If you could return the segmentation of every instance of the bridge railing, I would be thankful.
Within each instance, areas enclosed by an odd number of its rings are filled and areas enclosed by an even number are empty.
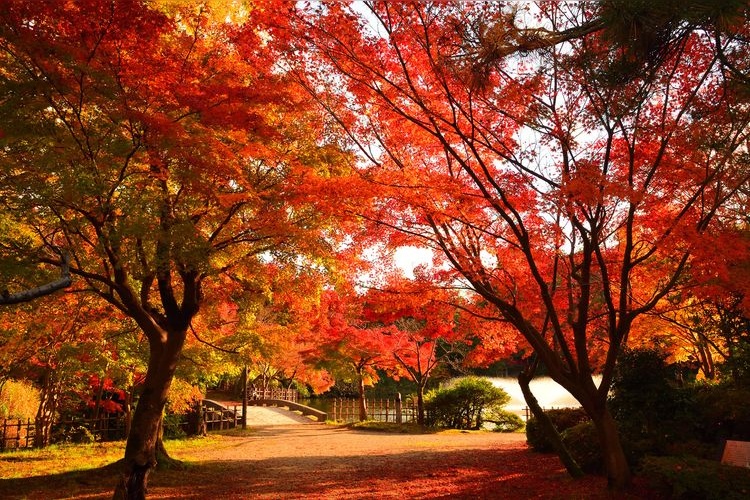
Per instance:
[[[299,398],[299,394],[297,390],[293,389],[283,389],[279,388],[263,389],[248,387],[247,392],[248,400],[281,400],[294,402],[298,402]]]
[[[206,431],[221,430],[235,428],[241,422],[242,412],[237,407],[229,408],[215,401],[204,399],[201,403],[201,419]]]

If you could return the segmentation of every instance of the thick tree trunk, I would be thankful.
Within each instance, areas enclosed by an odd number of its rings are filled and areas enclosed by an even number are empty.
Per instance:
[[[149,364],[142,392],[135,409],[126,446],[122,475],[115,491],[113,498],[117,500],[145,500],[149,473],[156,467],[159,447],[162,416],[168,392],[176,367],[185,337],[185,331],[179,332],[163,332],[158,341],[151,337]]]
[[[163,442],[163,418],[159,426],[159,433],[156,444],[156,456],[157,468],[161,470],[168,469],[175,469],[180,470],[184,469],[184,464],[182,461],[172,458],[168,453]]]
[[[45,447],[50,444],[51,436],[51,431],[57,407],[57,400],[59,395],[59,391],[51,369],[45,368],[40,401],[35,420],[35,432],[34,441],[35,447]]]
[[[616,422],[605,405],[602,410],[595,415],[591,415],[599,437],[600,445],[608,480],[608,486],[610,490],[619,491],[627,489],[631,484],[632,478],[632,474],[623,449]]]
[[[570,476],[574,478],[580,478],[584,476],[583,472],[564,444],[560,435],[550,418],[546,414],[531,391],[529,386],[533,377],[523,371],[518,374],[518,381],[527,405],[531,410],[545,436],[550,442],[560,458]]]

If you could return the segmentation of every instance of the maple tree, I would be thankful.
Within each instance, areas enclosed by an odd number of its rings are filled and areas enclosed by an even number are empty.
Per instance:
[[[382,325],[386,328],[366,330],[368,337],[375,336],[381,357],[393,359],[391,367],[381,360],[378,365],[397,377],[406,376],[416,384],[417,422],[424,426],[425,418],[424,393],[430,380],[440,368],[462,369],[465,360],[474,346],[475,340],[483,335],[490,339],[497,328],[495,318],[480,318],[455,291],[436,287],[430,274],[418,272],[414,280],[394,275],[387,280],[388,287],[383,289],[371,289],[360,299],[364,302],[363,317],[369,324]],[[491,352],[500,358],[507,355],[517,346],[510,335],[493,344]],[[472,363],[476,366],[483,364],[479,359],[489,360],[486,356],[475,356]]]
[[[745,151],[749,118],[732,85],[726,85],[717,46],[725,42],[693,30],[681,37],[661,62],[624,80],[610,77],[617,50],[598,30],[530,55],[495,58],[478,86],[467,53],[485,25],[508,26],[507,11],[466,3],[366,2],[352,9],[342,4],[299,9],[291,26],[294,51],[306,51],[297,73],[304,86],[335,119],[363,158],[362,176],[378,186],[377,202],[360,208],[361,215],[439,249],[459,281],[489,302],[528,342],[553,379],[569,391],[592,418],[598,434],[610,487],[619,489],[628,486],[631,475],[607,401],[615,363],[635,320],[661,302],[721,242],[724,208],[738,202],[737,194],[749,180]],[[531,15],[537,24],[559,28],[584,25],[596,13],[578,4],[539,2]],[[602,376],[598,386],[592,375]]]
[[[138,0],[28,3],[24,1],[3,0],[0,10],[0,56],[2,67],[0,113],[3,117],[0,157],[4,210],[13,211],[25,226],[32,228],[42,248],[64,248],[70,255],[70,270],[84,288],[136,322],[150,348],[146,373],[127,442],[122,478],[115,493],[117,497],[144,498],[149,471],[155,466],[163,408],[191,324],[217,277],[242,267],[244,275],[261,272],[269,259],[305,266],[303,255],[318,254],[331,246],[318,235],[328,222],[321,214],[322,198],[310,195],[320,187],[316,179],[330,176],[336,150],[314,126],[304,97],[291,88],[275,65],[275,57],[256,23],[262,12],[242,25],[223,24],[199,8],[178,8],[168,15]],[[38,251],[39,261],[59,265],[62,261]]]
[[[264,292],[247,297],[238,316],[237,334],[230,341],[238,346],[239,360],[250,368],[250,385],[265,391],[274,383],[290,389],[294,383],[306,384],[316,392],[324,392],[334,383],[325,370],[318,369],[306,359],[305,353],[311,349],[313,324],[324,278],[320,273],[310,269],[306,270],[274,267],[274,271],[266,274],[266,279],[263,285]]]
[[[116,339],[123,334],[127,322],[102,306],[101,302],[90,296],[72,293],[66,293],[46,300],[39,304],[22,304],[4,309],[0,314],[0,379],[21,378],[33,381],[39,390],[39,401],[35,421],[35,446],[47,446],[51,441],[51,428],[63,412],[84,402],[91,403],[94,418],[98,417],[102,404],[103,386],[94,387],[84,383],[88,379],[109,378],[118,363],[116,351]]]
[[[373,385],[378,379],[377,370],[392,368],[391,355],[383,337],[390,328],[366,319],[363,308],[364,298],[356,294],[353,290],[343,291],[327,290],[321,297],[318,314],[313,330],[316,340],[312,348],[303,354],[309,360],[337,372],[352,370],[357,381],[359,418],[362,422],[367,419],[366,387]],[[344,370],[335,370],[340,365],[345,366]]]

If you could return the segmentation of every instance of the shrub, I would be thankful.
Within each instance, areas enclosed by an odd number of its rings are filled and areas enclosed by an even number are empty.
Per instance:
[[[183,429],[183,423],[185,420],[185,416],[180,414],[165,414],[163,418],[163,439],[178,439],[186,437],[186,433]]]
[[[699,425],[699,412],[695,410],[694,389],[677,387],[674,383],[674,369],[666,364],[664,352],[651,348],[626,349],[618,361],[612,387],[612,395],[609,401],[610,408],[617,422],[623,442],[628,444],[629,461],[636,463],[647,454],[667,454],[671,443],[686,441],[693,438]]]
[[[603,472],[603,459],[595,426],[592,421],[586,421],[569,428],[563,431],[561,436],[564,444],[583,471],[588,473],[597,474]]]
[[[75,425],[69,426],[62,427],[53,434],[53,441],[57,443],[91,444],[96,441],[95,435],[86,427],[82,425]]]
[[[729,385],[705,385],[694,389],[696,429],[704,441],[716,443],[726,439],[745,440],[750,440],[750,390]]]
[[[556,409],[544,411],[545,413],[552,421],[555,427],[559,433],[579,424],[590,420],[588,416],[582,408],[567,408],[565,409]],[[526,424],[526,430],[527,442],[535,451],[544,452],[552,452],[553,448],[541,429],[535,417],[530,417]]]
[[[486,418],[486,421],[495,424],[493,431],[498,432],[515,432],[524,429],[525,424],[520,416],[514,413],[501,409],[492,411]]]
[[[464,377],[454,382],[451,386],[431,391],[427,394],[425,407],[428,425],[462,429],[480,429],[483,424],[483,413],[490,410],[498,409],[508,402],[510,398],[506,392],[495,386],[487,379],[478,377]]]
[[[620,425],[620,429],[629,433],[650,435],[660,433],[660,428],[665,419],[670,420],[674,413],[674,388],[668,381],[674,376],[665,362],[665,354],[654,348],[625,349],[618,360],[612,384],[612,396],[609,402],[613,415]]]
[[[0,419],[5,418],[16,418],[20,419],[35,418],[40,401],[39,390],[34,387],[30,382],[22,381],[9,380],[2,384],[0,391]]]
[[[648,480],[652,486],[675,499],[736,500],[743,500],[750,497],[750,474],[746,468],[723,465],[718,462],[690,457],[646,457],[643,461],[641,469],[642,476]]]

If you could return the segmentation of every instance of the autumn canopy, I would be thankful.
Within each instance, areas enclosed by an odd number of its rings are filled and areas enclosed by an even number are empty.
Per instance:
[[[715,357],[729,357],[737,337],[692,329],[689,318],[716,306],[743,316],[746,306],[749,125],[748,16],[746,2],[653,2],[655,7],[629,10],[628,2],[213,2],[122,0],[0,1],[0,273],[7,298],[68,275],[65,291],[0,311],[0,380],[20,376],[25,366],[55,374],[58,357],[25,355],[23,331],[43,331],[51,350],[56,336],[72,346],[95,341],[112,353],[101,373],[125,360],[138,395],[117,495],[139,499],[160,451],[162,416],[174,374],[196,381],[227,366],[252,365],[262,380],[294,379],[321,392],[346,373],[357,379],[360,392],[383,374],[413,381],[419,402],[437,365],[487,366],[515,354],[526,389],[538,366],[574,396],[593,421],[611,488],[626,488],[632,476],[607,399],[621,352],[629,346],[664,343],[674,360],[698,359],[706,377],[712,379]],[[407,273],[391,261],[395,250],[405,247],[429,249],[431,260]],[[83,311],[102,328],[86,328],[86,319],[55,329],[74,310]]]

